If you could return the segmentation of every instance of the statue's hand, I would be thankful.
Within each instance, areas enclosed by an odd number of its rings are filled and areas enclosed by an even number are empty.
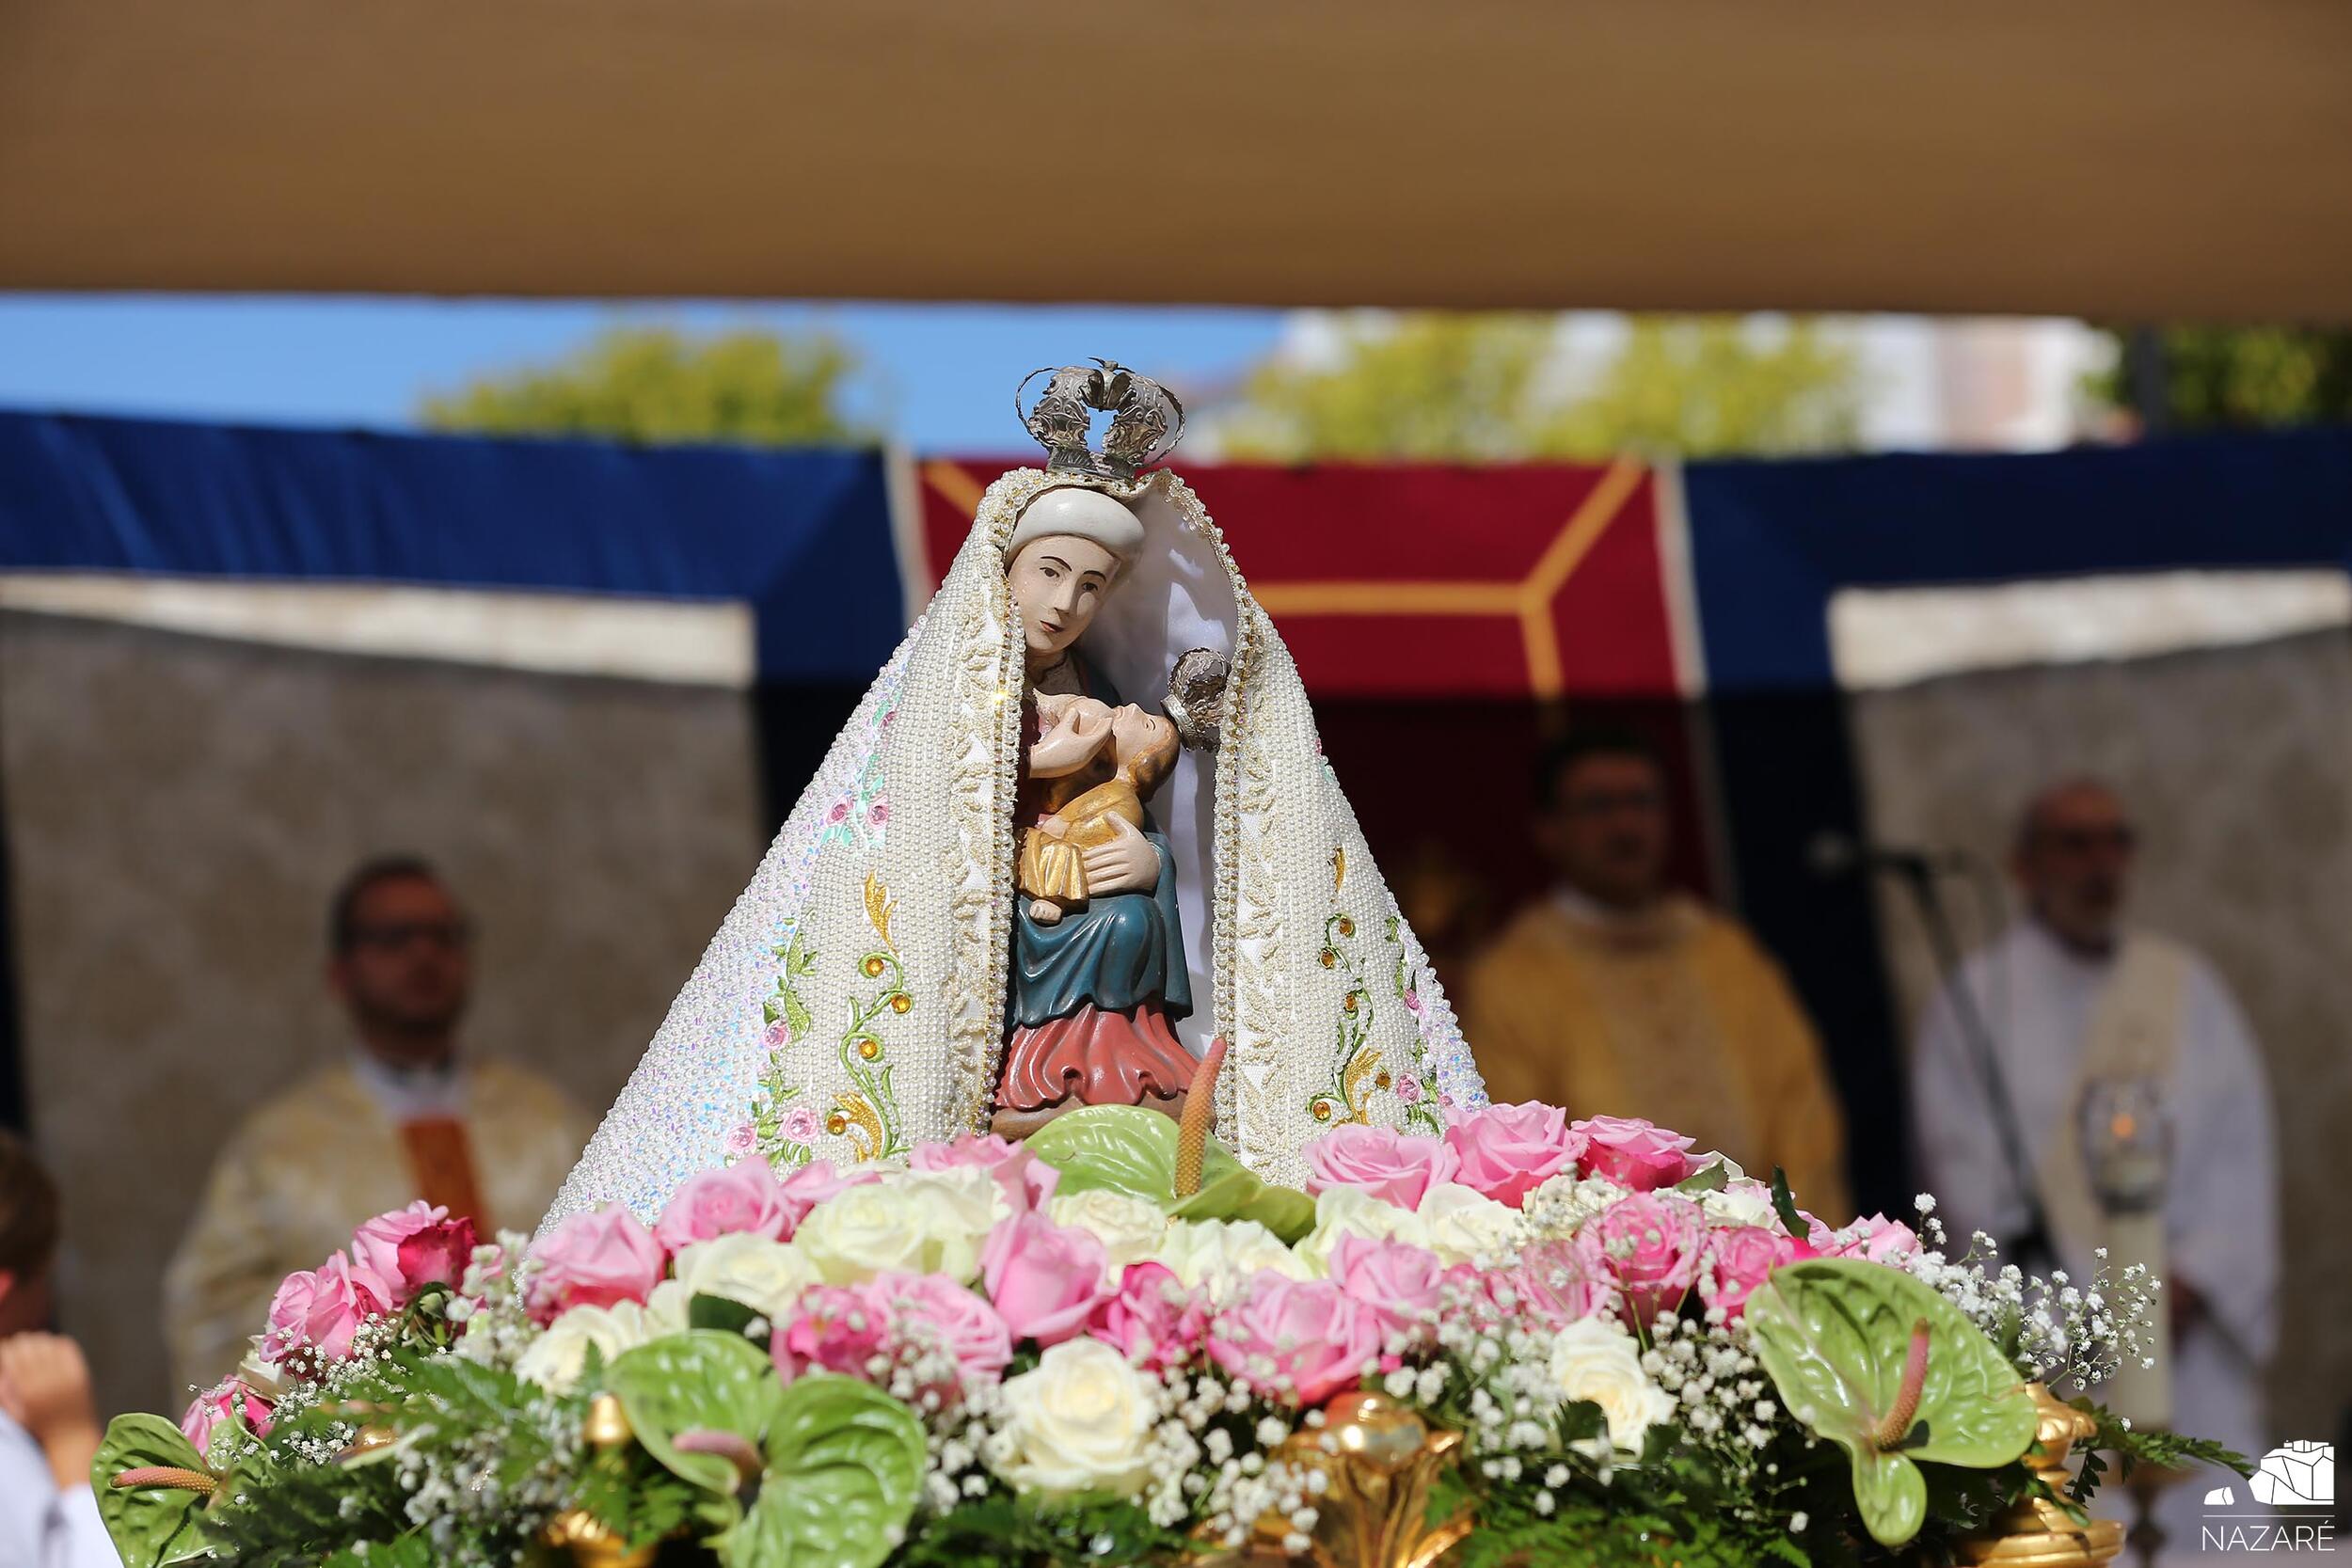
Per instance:
[[[1117,835],[1111,842],[1088,848],[1081,859],[1089,896],[1151,890],[1156,885],[1160,871],[1159,850],[1136,825],[1122,818],[1117,818]]]

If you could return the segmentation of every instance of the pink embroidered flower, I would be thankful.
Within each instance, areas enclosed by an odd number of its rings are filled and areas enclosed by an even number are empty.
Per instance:
[[[1423,1004],[1417,989],[1408,988],[1402,994],[1402,1001],[1408,1012],[1418,1017],[1422,1011]]]
[[[1332,1188],[1358,1188],[1397,1208],[1415,1211],[1430,1187],[1454,1179],[1459,1161],[1453,1148],[1438,1137],[1408,1135],[1388,1127],[1351,1124],[1337,1127],[1308,1145],[1303,1151],[1308,1167],[1306,1191],[1312,1196]]]
[[[348,1357],[354,1335],[369,1318],[389,1312],[391,1287],[366,1270],[356,1268],[347,1255],[339,1251],[316,1271],[303,1271],[286,1277],[270,1306],[266,1353],[273,1361],[284,1361],[306,1351],[331,1362]]]
[[[1518,1104],[1491,1105],[1454,1123],[1446,1132],[1446,1142],[1459,1157],[1460,1169],[1454,1180],[1497,1201],[1517,1209],[1530,1191],[1574,1164],[1585,1150],[1585,1136],[1568,1127],[1565,1112],[1556,1107],[1532,1101]]]
[[[1418,1103],[1423,1096],[1422,1085],[1418,1078],[1407,1075],[1395,1080],[1395,1093],[1400,1102],[1406,1105]]]
[[[261,1436],[269,1431],[274,1406],[239,1379],[232,1377],[196,1396],[180,1421],[181,1431],[199,1453],[208,1453],[214,1433],[224,1425]]]
[[[871,1381],[887,1356],[884,1348],[888,1312],[859,1288],[822,1285],[810,1288],[800,1296],[790,1321],[772,1331],[771,1344],[771,1356],[780,1378],[788,1383],[812,1368]]]
[[[1187,1289],[1171,1270],[1157,1262],[1145,1261],[1129,1264],[1121,1273],[1116,1292],[1100,1306],[1089,1326],[1089,1333],[1117,1348],[1132,1361],[1151,1370],[1161,1371],[1188,1362],[1200,1351],[1209,1326],[1206,1300]]]
[[[1746,1299],[1777,1267],[1793,1260],[1802,1252],[1810,1253],[1810,1247],[1763,1227],[1745,1226],[1721,1228],[1711,1232],[1698,1283],[1702,1299],[1710,1307],[1722,1307],[1731,1322],[1742,1316]]]
[[[1628,1308],[1642,1323],[1651,1322],[1660,1312],[1676,1305],[1695,1282],[1707,1235],[1702,1209],[1694,1202],[1675,1193],[1639,1193],[1613,1205],[1591,1223],[1589,1227],[1622,1291]]]
[[[779,1191],[791,1223],[785,1236],[788,1239],[813,1208],[849,1188],[880,1180],[881,1172],[866,1167],[841,1173],[830,1161],[813,1160],[792,1171],[779,1182]],[[787,1138],[803,1143],[817,1135],[816,1111],[803,1107],[787,1114],[782,1129]],[[810,1121],[805,1136],[796,1130],[794,1117],[804,1115]]]
[[[814,1107],[803,1105],[790,1108],[785,1112],[779,1122],[780,1132],[786,1140],[804,1145],[811,1143],[822,1132],[822,1122]]]
[[[763,1041],[771,1052],[782,1050],[789,1044],[792,1037],[789,1023],[782,1017],[767,1025],[763,1033]]]
[[[1580,1156],[1582,1174],[1598,1176],[1639,1193],[1673,1185],[1691,1174],[1694,1165],[1689,1155],[1693,1140],[1689,1136],[1667,1132],[1642,1118],[1601,1116],[1576,1122],[1573,1129],[1586,1137],[1588,1146]]]
[[[828,814],[829,823],[839,824],[846,821],[850,814],[850,802],[846,800],[834,802]]]
[[[867,814],[869,822],[876,828],[885,827],[889,819],[890,810],[887,800],[877,797],[869,805]]]
[[[1331,1280],[1299,1281],[1264,1270],[1252,1278],[1247,1294],[1213,1324],[1209,1344],[1210,1357],[1232,1376],[1270,1398],[1305,1406],[1320,1405],[1337,1391],[1354,1386],[1379,1362],[1383,1331],[1378,1317]]]
[[[654,1238],[673,1255],[690,1244],[737,1233],[755,1234],[780,1241],[787,1239],[793,1227],[793,1217],[776,1180],[764,1161],[749,1161],[695,1174],[679,1186],[654,1227]]]
[[[1446,1269],[1435,1254],[1423,1248],[1396,1241],[1343,1235],[1330,1251],[1329,1276],[1347,1294],[1374,1313],[1385,1333],[1423,1333],[1438,1308]]]
[[[583,1306],[610,1307],[623,1301],[643,1303],[660,1280],[666,1259],[662,1245],[627,1209],[614,1205],[570,1216],[532,1245],[530,1255],[543,1265],[532,1290],[532,1314],[545,1323],[570,1307]]]
[[[989,1296],[1016,1339],[1032,1339],[1046,1347],[1076,1336],[1116,1288],[1108,1276],[1107,1253],[1101,1240],[1086,1229],[1057,1226],[1044,1214],[1028,1212],[1000,1222],[990,1234],[981,1255],[982,1276]]]
[[[1528,1314],[1552,1328],[1617,1309],[1618,1294],[1614,1275],[1597,1240],[1582,1238],[1541,1242],[1524,1250],[1517,1266],[1487,1277],[1489,1293],[1507,1289],[1512,1299],[1505,1311]]]
[[[860,1288],[866,1299],[884,1313],[888,1345],[943,1350],[954,1359],[961,1387],[998,1380],[1012,1358],[1012,1336],[1003,1317],[986,1299],[946,1274],[885,1273]]]
[[[435,1284],[455,1285],[462,1277],[478,1239],[471,1218],[451,1219],[446,1209],[420,1201],[364,1222],[355,1233],[349,1253],[356,1266],[386,1289],[384,1304],[389,1309],[401,1309],[424,1287]]]
[[[968,1166],[990,1170],[1015,1214],[1042,1207],[1057,1188],[1061,1172],[1040,1159],[1025,1146],[993,1134],[983,1135],[965,1133],[947,1143],[926,1144],[915,1148],[910,1157],[910,1167],[917,1171],[935,1171]]]
[[[723,1153],[731,1162],[741,1161],[756,1148],[757,1135],[755,1124],[745,1121],[727,1132],[723,1142]]]

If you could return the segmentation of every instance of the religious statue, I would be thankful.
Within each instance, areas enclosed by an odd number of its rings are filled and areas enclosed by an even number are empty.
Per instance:
[[[1101,362],[1056,371],[1024,421],[1050,453],[1044,468],[1014,468],[991,485],[933,602],[877,677],[779,833],[560,1196],[549,1219],[613,1199],[650,1218],[688,1175],[723,1162],[760,1157],[779,1167],[900,1159],[917,1144],[983,1131],[1021,1137],[1073,1105],[1121,1101],[1177,1111],[1213,1039],[1227,1046],[1214,1089],[1216,1135],[1265,1180],[1296,1183],[1307,1141],[1346,1121],[1432,1131],[1486,1102],[1481,1080],[1422,951],[1382,879],[1322,751],[1295,666],[1196,495],[1161,463],[1183,431],[1177,400],[1147,377]]]

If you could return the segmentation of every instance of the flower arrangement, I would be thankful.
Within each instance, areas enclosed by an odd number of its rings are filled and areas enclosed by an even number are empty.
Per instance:
[[[95,1467],[103,1513],[129,1568],[199,1560],[378,1568],[514,1562],[564,1544],[585,1562],[649,1561],[657,1545],[738,1567],[1105,1563],[1289,1553],[1328,1561],[1594,1562],[1807,1563],[1943,1553],[2020,1504],[2079,1513],[2098,1477],[2036,1466],[2037,1383],[2080,1383],[2136,1352],[2153,1280],[2031,1281],[1977,1246],[1952,1259],[1924,1196],[1919,1228],[1877,1216],[1836,1230],[1800,1211],[1789,1193],[1647,1123],[1530,1104],[1488,1108],[1429,1136],[1343,1125],[1309,1148],[1306,1191],[1271,1186],[1157,1112],[1110,1106],[1066,1115],[1023,1145],[971,1136],[874,1167],[731,1165],[689,1180],[650,1227],[619,1209],[574,1216],[538,1239],[479,1240],[469,1223],[421,1204],[367,1222],[344,1252],[284,1282],[246,1366],[170,1421],[119,1418]],[[2203,1442],[2131,1431],[2082,1402],[2100,1446],[2132,1460],[2243,1462]]]

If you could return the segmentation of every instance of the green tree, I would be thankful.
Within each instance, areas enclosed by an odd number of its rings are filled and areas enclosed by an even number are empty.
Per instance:
[[[2187,326],[2167,328],[2155,335],[2162,361],[2163,407],[2168,426],[2184,430],[2273,427],[2303,424],[2352,422],[2352,329],[2283,326],[2236,327]],[[2093,393],[2120,408],[2131,405],[2120,341],[2115,368],[2093,379]]]
[[[1400,458],[1442,461],[1601,458],[1629,449],[1659,456],[1832,451],[1851,447],[1858,424],[1860,376],[1853,354],[1804,319],[1768,328],[1725,317],[1637,317],[1611,358],[1580,386],[1562,384],[1555,319],[1522,314],[1415,314],[1349,330],[1333,362],[1308,366],[1270,359],[1249,373],[1240,400],[1217,422],[1226,445],[1235,455],[1279,460]]]
[[[850,421],[840,404],[859,367],[853,350],[829,336],[788,338],[749,329],[698,337],[667,327],[614,327],[557,361],[482,377],[451,393],[427,396],[421,404],[421,420],[432,429],[496,434],[596,435],[648,443],[720,440],[760,445],[833,444],[870,441],[874,436]]]

